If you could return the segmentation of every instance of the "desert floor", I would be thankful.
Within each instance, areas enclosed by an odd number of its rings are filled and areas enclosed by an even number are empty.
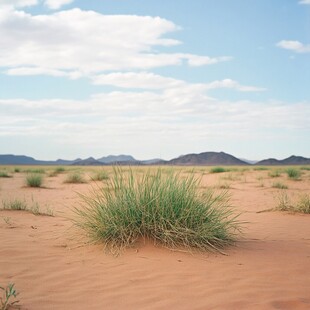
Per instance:
[[[111,174],[111,168],[66,168],[66,171],[55,176],[49,176],[55,167],[44,167],[44,183],[42,188],[30,188],[25,186],[26,167],[20,167],[20,172],[13,173],[15,167],[0,167],[0,171],[8,171],[12,178],[0,178],[0,204],[17,199],[26,201],[28,205],[37,203],[41,210],[50,209],[54,212],[54,217],[38,215],[23,211],[0,211],[0,286],[5,286],[9,283],[14,283],[19,295],[21,309],[37,310],[52,309],[146,309],[310,309],[310,215],[275,211],[259,212],[276,207],[279,192],[284,191],[294,200],[303,194],[310,194],[310,170],[302,170],[301,181],[290,180],[284,171],[284,167],[279,168],[271,167],[265,170],[251,167],[245,168],[239,167],[224,173],[210,173],[210,167],[195,167],[196,174],[202,175],[202,187],[229,188],[232,203],[238,212],[241,212],[240,218],[244,223],[243,234],[234,246],[225,249],[226,255],[215,253],[188,253],[173,251],[142,242],[134,248],[126,250],[117,257],[104,252],[102,245],[84,245],[83,234],[72,227],[72,207],[78,207],[81,201],[77,193],[87,194],[98,183],[90,180],[96,170],[105,169]],[[88,180],[87,184],[68,184],[64,182],[69,173],[67,169],[80,169]],[[270,173],[277,168],[282,171],[280,177],[271,177]],[[283,190],[273,187],[279,182],[286,185],[289,189]],[[175,168],[182,169],[183,173],[189,173],[191,167]],[[145,168],[138,168],[136,173],[141,173]]]

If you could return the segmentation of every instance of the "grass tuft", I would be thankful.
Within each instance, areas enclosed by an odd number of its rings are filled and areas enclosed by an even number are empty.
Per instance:
[[[11,177],[8,173],[4,171],[0,171],[0,177],[3,178],[10,178]]]
[[[272,187],[274,188],[281,189],[288,189],[288,186],[280,182],[275,182],[277,183],[273,183]]]
[[[0,296],[0,304],[1,310],[5,310],[15,308],[17,303],[19,303],[19,300],[11,301],[12,297],[16,299],[18,294],[19,294],[14,287],[15,284],[11,283],[6,286],[7,287],[1,287],[0,285],[0,290],[4,291],[2,296]]]
[[[286,192],[283,192],[279,195],[278,200],[278,205],[275,210],[283,211],[287,211],[295,213],[295,212],[299,213],[310,214],[310,195],[308,194],[300,195],[297,201],[294,204],[288,196]]]
[[[43,182],[43,178],[41,174],[36,173],[32,173],[32,174],[27,175],[26,179],[26,183],[28,187],[41,187]]]
[[[91,179],[94,181],[101,181],[108,180],[109,178],[109,176],[107,172],[103,170],[101,171],[96,172],[94,176],[93,175]]]
[[[287,174],[289,178],[295,180],[299,180],[301,175],[301,174],[300,170],[298,170],[294,168],[288,168],[286,171]]]
[[[278,170],[274,170],[272,171],[271,171],[268,173],[269,177],[273,178],[280,177],[281,176],[281,172]]]
[[[194,248],[202,250],[218,250],[232,243],[240,229],[237,218],[229,204],[229,198],[226,191],[216,195],[212,190],[204,192],[199,191],[200,180],[196,179],[193,174],[181,179],[180,173],[165,173],[159,168],[154,174],[149,171],[139,176],[130,171],[125,173],[119,169],[115,169],[112,177],[108,180],[106,188],[95,191],[92,196],[81,195],[82,203],[82,208],[75,208],[76,218],[74,222],[77,226],[84,230],[91,241],[104,243],[105,247],[116,252],[135,243],[138,239],[145,238],[170,248],[181,247],[189,249]]]
[[[86,181],[81,173],[77,172],[73,172],[69,174],[64,182],[67,183],[79,184],[80,183],[86,183]]]
[[[27,205],[25,201],[21,201],[16,199],[8,202],[7,201],[3,201],[3,209],[6,210],[25,210],[27,209]]]
[[[211,168],[210,173],[220,173],[229,171],[229,170],[222,167],[213,167],[215,168]]]
[[[7,201],[3,201],[2,204],[2,210],[12,210],[19,211],[17,210],[25,211],[29,212],[35,215],[54,216],[54,214],[53,210],[48,207],[47,206],[45,211],[41,210],[40,205],[32,199],[32,204],[29,208],[26,202],[16,199],[15,200]]]

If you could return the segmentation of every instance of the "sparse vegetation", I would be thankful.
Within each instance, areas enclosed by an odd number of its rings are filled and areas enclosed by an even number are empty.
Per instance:
[[[19,173],[21,170],[19,167],[15,167],[14,170],[15,173]]]
[[[16,200],[7,201],[3,201],[2,204],[2,210],[17,210],[26,211],[36,215],[54,216],[53,210],[47,207],[45,211],[41,210],[41,209],[38,203],[33,200],[31,205],[29,208],[26,202],[21,200],[15,199]]]
[[[140,238],[152,239],[155,243],[159,243],[171,248],[180,246],[188,249],[193,248],[204,250],[219,250],[226,245],[231,244],[240,228],[240,224],[230,206],[227,191],[217,194],[211,190],[203,192],[199,191],[199,180],[195,178],[193,174],[181,179],[179,173],[171,172],[164,175],[159,168],[156,173],[147,172],[140,176],[135,175],[132,171],[125,173],[119,169],[115,169],[113,176],[107,181],[107,188],[95,191],[92,196],[81,195],[82,201],[82,208],[75,208],[76,215],[75,224],[86,232],[87,236],[94,242],[103,242],[108,249],[117,251],[134,243]]]
[[[261,166],[257,166],[259,167],[254,167],[254,169],[252,170],[257,171],[262,171],[269,170],[269,168]]]
[[[278,170],[274,170],[272,171],[271,171],[268,173],[269,177],[274,178],[282,176],[281,175],[280,171]]]
[[[274,188],[281,189],[288,189],[288,186],[280,182],[275,182],[277,183],[273,183],[272,187]]]
[[[24,172],[32,174],[44,174],[45,172],[45,170],[41,168],[31,168],[33,169],[28,169],[24,170]]]
[[[229,170],[222,167],[213,167],[212,169],[211,167],[210,173],[220,173],[229,171]]]
[[[5,171],[0,171],[0,177],[3,178],[7,178],[12,177]]]
[[[29,187],[41,187],[43,182],[43,178],[41,174],[35,173],[33,173],[26,176],[26,185]]]
[[[14,199],[16,200],[8,201],[3,201],[3,209],[6,210],[25,210],[27,209],[27,205],[25,201],[20,201],[22,200]]]
[[[296,212],[301,213],[310,214],[310,195],[308,194],[304,194],[299,196],[297,201],[294,204],[288,196],[286,192],[283,192],[279,195],[278,200],[278,204],[276,208],[276,210],[283,211]]]
[[[7,287],[1,287],[0,285],[0,288],[3,292],[2,297],[0,297],[0,303],[1,301],[0,307],[1,305],[1,310],[6,310],[13,307],[19,302],[18,300],[10,301],[14,298],[15,300],[19,294],[14,287],[15,284],[11,283],[6,286]]]
[[[301,174],[300,170],[298,170],[294,168],[288,168],[286,171],[287,174],[289,178],[295,180],[299,180],[301,176]]]
[[[109,176],[107,172],[103,170],[97,172],[93,175],[95,176],[92,176],[92,180],[97,181],[101,181],[110,179],[109,178]]]
[[[78,172],[71,172],[67,177],[65,181],[65,183],[74,183],[72,184],[86,183],[86,181],[82,174]]]

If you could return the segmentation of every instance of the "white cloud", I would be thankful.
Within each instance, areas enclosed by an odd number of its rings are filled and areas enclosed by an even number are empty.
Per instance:
[[[291,50],[298,53],[309,53],[310,51],[310,44],[306,45],[298,41],[288,40],[282,40],[276,44],[278,47],[286,49]]]
[[[208,89],[221,88],[228,88],[237,90],[243,92],[257,92],[264,91],[267,89],[265,88],[251,86],[247,86],[239,84],[238,82],[230,79],[223,79],[225,80],[215,81],[214,81],[208,84]]]
[[[51,9],[58,9],[63,6],[66,5],[67,5],[73,2],[75,0],[47,0],[43,3],[45,3],[45,5]]]
[[[298,4],[310,4],[310,0],[302,0],[298,2],[300,3]]]
[[[0,8],[1,6],[8,7],[12,7],[10,8],[17,7],[24,7],[36,5],[38,4],[38,0],[0,0]]]
[[[104,15],[91,11],[83,11],[79,9],[72,9],[48,15],[33,15],[20,11],[10,10],[0,14],[0,67],[8,68],[10,74],[30,73],[58,75],[71,76],[72,71],[75,75],[87,76],[106,71],[133,70],[146,70],[157,67],[181,65],[185,61],[191,66],[207,65],[229,60],[229,57],[215,57],[201,56],[184,53],[162,53],[154,49],[161,46],[167,47],[181,44],[177,40],[165,37],[168,33],[176,31],[180,28],[170,21],[158,17],[127,15]]]
[[[168,77],[157,75],[153,73],[147,72],[128,72],[124,73],[120,72],[116,72],[118,73],[103,74],[92,77],[92,80],[95,85],[109,85],[124,88],[151,89],[149,90],[162,89],[177,89],[177,91],[181,91],[185,89],[194,89],[197,93],[197,90],[202,91],[201,92],[213,89],[220,88],[228,88],[244,92],[264,91],[267,89],[251,86],[247,86],[239,84],[238,82],[230,79],[226,79],[218,81],[214,81],[210,83],[199,83],[191,84],[184,81]]]

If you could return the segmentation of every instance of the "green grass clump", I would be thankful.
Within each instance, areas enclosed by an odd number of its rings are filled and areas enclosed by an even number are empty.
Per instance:
[[[281,189],[288,189],[288,186],[280,182],[275,182],[277,183],[273,183],[272,187],[274,188]]]
[[[10,178],[11,177],[8,173],[4,171],[0,171],[0,177],[5,178]]]
[[[15,173],[17,173],[21,172],[21,169],[19,167],[15,167],[14,170]]]
[[[79,184],[80,183],[86,183],[86,181],[81,173],[77,172],[73,172],[69,174],[64,182],[67,183]]]
[[[252,170],[256,171],[260,171],[269,170],[269,168],[260,166],[256,167]]]
[[[109,176],[107,172],[103,170],[101,171],[96,172],[94,176],[92,176],[92,180],[97,181],[101,181],[108,180],[109,178]]]
[[[290,179],[299,180],[301,175],[301,174],[300,170],[298,170],[294,168],[288,168],[286,171],[287,174]]]
[[[18,294],[19,294],[14,287],[15,284],[11,283],[6,286],[7,287],[1,287],[0,285],[0,290],[4,291],[2,296],[0,296],[0,309],[3,310],[11,309],[16,307],[16,304],[20,301],[16,300],[11,302],[11,299],[14,298],[16,299]]]
[[[216,195],[212,190],[204,192],[198,190],[200,181],[192,175],[187,175],[185,179],[180,177],[180,173],[171,172],[166,174],[160,169],[153,173],[149,171],[141,175],[136,175],[131,171],[125,173],[119,169],[115,169],[112,177],[108,180],[106,188],[95,191],[92,196],[81,195],[82,201],[82,208],[75,208],[76,215],[75,224],[84,230],[92,242],[102,242],[108,249],[117,251],[134,243],[138,240],[146,238],[170,248],[181,247],[189,249],[194,248],[202,250],[218,250],[227,245],[231,244],[239,231],[239,223],[229,204],[229,198],[226,191]]]
[[[220,173],[229,171],[229,170],[222,167],[213,167],[215,168],[211,168],[210,173]]]
[[[41,174],[35,173],[33,173],[26,176],[26,183],[28,187],[41,187],[43,182],[43,178]]]

